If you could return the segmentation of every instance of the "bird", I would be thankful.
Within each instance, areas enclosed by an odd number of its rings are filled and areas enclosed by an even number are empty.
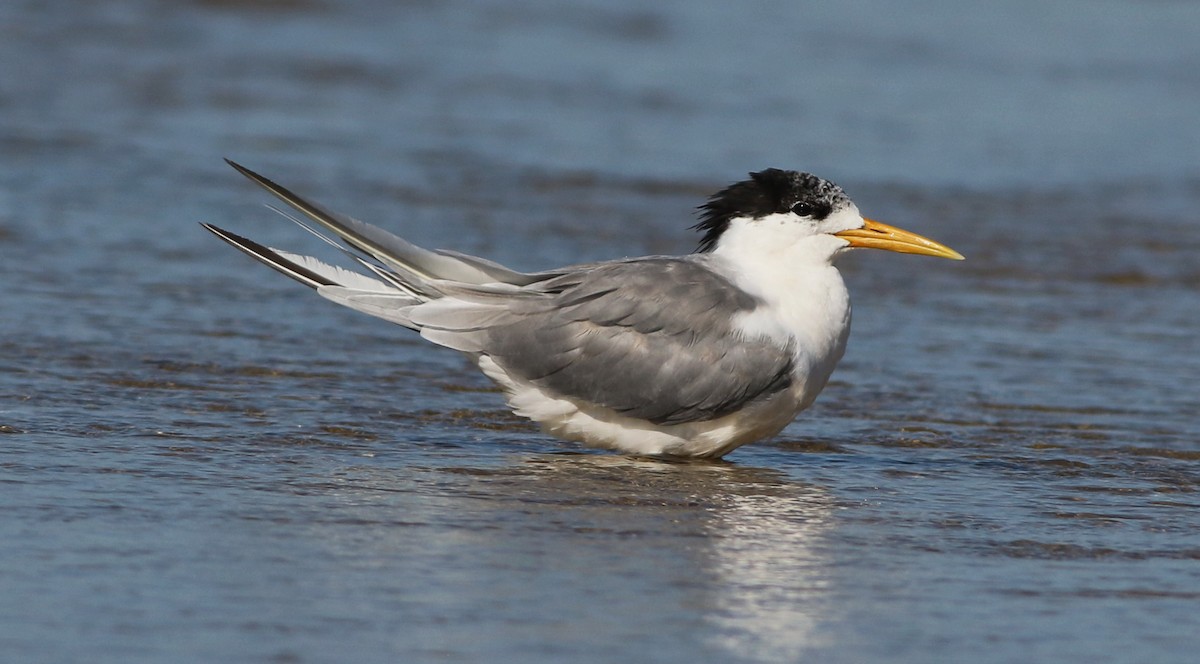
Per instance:
[[[720,190],[697,208],[699,243],[694,253],[616,259],[523,273],[487,259],[455,251],[423,249],[383,229],[328,210],[227,158],[227,164],[291,208],[270,207],[341,251],[355,270],[267,246],[208,223],[200,224],[223,241],[335,303],[401,325],[434,344],[462,353],[501,388],[513,413],[537,422],[550,436],[631,456],[715,460],[748,443],[776,435],[816,400],[845,351],[851,323],[850,297],[835,260],[852,249],[867,248],[961,260],[963,255],[931,239],[865,217],[840,186],[809,173],[768,167]]]

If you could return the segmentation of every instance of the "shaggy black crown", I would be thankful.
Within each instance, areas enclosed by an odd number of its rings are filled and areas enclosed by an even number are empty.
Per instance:
[[[794,212],[801,216],[821,220],[847,204],[849,200],[842,188],[835,184],[808,173],[771,168],[750,174],[750,179],[733,184],[716,193],[704,204],[699,207],[701,221],[691,228],[704,232],[697,251],[704,252],[711,251],[732,220],[739,217],[759,218],[778,213]]]

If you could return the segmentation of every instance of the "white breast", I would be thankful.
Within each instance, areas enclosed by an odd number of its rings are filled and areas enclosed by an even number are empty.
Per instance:
[[[832,264],[834,256],[845,247],[845,241],[827,234],[814,234],[798,228],[793,216],[775,215],[763,219],[735,221],[722,237],[713,260],[738,286],[762,300],[763,305],[738,317],[736,325],[746,337],[762,337],[781,344],[791,344],[794,352],[793,390],[799,410],[808,407],[823,388],[844,351],[850,328],[851,310],[849,295],[839,271]]]

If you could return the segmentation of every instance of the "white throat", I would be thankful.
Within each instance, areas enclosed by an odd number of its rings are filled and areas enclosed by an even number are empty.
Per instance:
[[[849,245],[846,241],[827,233],[816,233],[798,223],[795,215],[779,214],[756,219],[735,219],[722,235],[712,254],[714,259],[732,278],[739,287],[762,300],[764,305],[741,316],[737,324],[744,335],[767,338],[782,345],[791,344],[795,351],[795,376],[803,380],[796,385],[798,399],[804,408],[815,398],[844,352],[849,331],[851,310],[848,291],[839,272],[833,264],[837,255]]]
[[[831,265],[837,254],[848,246],[847,242],[830,234],[814,232],[811,222],[800,222],[794,215],[787,213],[778,213],[757,219],[747,218],[738,218],[731,220],[727,229],[721,235],[712,254],[721,256],[734,263],[748,265],[779,260],[791,261],[798,267]]]

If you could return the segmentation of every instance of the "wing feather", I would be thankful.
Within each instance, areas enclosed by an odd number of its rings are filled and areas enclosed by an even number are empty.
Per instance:
[[[682,258],[651,258],[597,265],[536,284],[540,297],[508,300],[504,307],[459,302],[454,309],[442,301],[414,307],[413,318],[425,326],[423,335],[439,344],[488,355],[509,374],[563,396],[604,406],[623,414],[664,425],[716,419],[790,386],[792,350],[764,339],[743,339],[732,326],[733,316],[760,306],[757,300],[695,258]]]
[[[366,291],[390,291],[394,289],[384,282],[319,260],[311,257],[268,247],[211,224],[201,223],[203,227],[230,245],[281,273],[307,286],[317,289],[326,286],[349,286]]]
[[[542,277],[515,271],[488,260],[453,252],[437,252],[424,249],[380,228],[328,210],[297,195],[288,189],[226,158],[227,163],[240,173],[313,221],[337,235],[353,247],[393,267],[401,268],[427,279],[442,279],[471,283],[499,282],[517,284],[531,283]]]

